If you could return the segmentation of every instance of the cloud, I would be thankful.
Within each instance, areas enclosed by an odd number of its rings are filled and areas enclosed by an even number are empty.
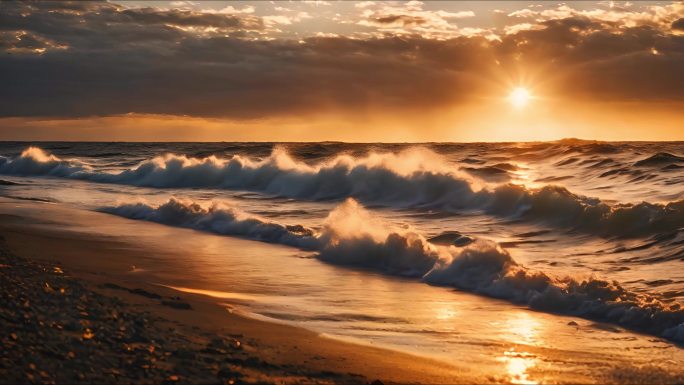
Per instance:
[[[13,3],[1,2],[0,7],[0,31],[29,31],[34,34],[68,46],[92,49],[103,49],[111,44],[118,46],[125,44],[141,45],[150,44],[173,44],[185,36],[180,30],[191,28],[200,33],[211,32],[218,35],[233,34],[240,36],[258,36],[264,29],[263,19],[249,15],[237,15],[203,12],[184,9],[161,9],[149,7],[139,8],[128,8],[108,2],[73,2]]]
[[[302,0],[303,5],[304,4],[318,6],[328,6],[332,5],[329,1],[319,0]]]
[[[236,9],[235,7],[231,6],[227,6],[218,11],[220,12],[218,13],[237,14],[251,14],[255,12],[255,7],[251,6],[244,6],[244,7],[240,9]]]
[[[679,17],[684,16],[684,3],[676,2],[669,5],[652,5],[642,9],[634,9],[629,5],[620,7],[609,1],[608,7],[599,7],[592,9],[577,10],[566,4],[562,4],[553,9],[532,9],[528,8],[512,12],[507,16],[530,21],[542,22],[550,20],[570,18],[585,17],[598,22],[602,22],[614,28],[619,28],[641,26],[647,25],[662,28],[666,27]]]
[[[249,12],[235,13],[204,12],[186,9],[127,8],[111,3],[5,3],[0,3],[0,73],[2,78],[0,116],[67,117],[117,115],[131,113],[246,119],[343,111],[361,114],[419,111],[423,113],[492,96],[492,87],[501,87],[516,76],[520,67],[535,75],[533,79],[567,98],[591,101],[684,101],[684,37],[672,32],[681,27],[681,18],[666,12],[680,12],[676,7],[649,8],[653,17],[635,25],[572,11],[568,17],[533,20],[515,17],[518,22],[495,40],[485,38],[486,29],[456,27],[446,19],[458,20],[456,15],[425,10],[419,1],[379,8],[375,3],[355,8],[375,32],[363,37],[317,31],[298,39],[273,38],[268,29],[291,23],[299,14],[261,17]]]
[[[0,50],[8,54],[42,54],[48,51],[57,49],[60,50],[70,48],[67,46],[56,42],[39,35],[21,30],[19,31],[0,31]]]
[[[513,35],[518,33],[522,31],[540,29],[544,29],[544,26],[536,24],[526,23],[519,23],[521,24],[508,25],[504,27],[504,33],[507,35]]]
[[[671,23],[671,28],[674,30],[684,31],[684,18],[680,18]]]
[[[118,22],[123,22],[127,24],[134,24],[153,25],[157,24],[177,26],[210,27],[218,29],[231,30],[244,28],[245,29],[257,29],[261,26],[258,19],[240,17],[229,15],[224,15],[217,13],[207,13],[188,10],[161,10],[154,8],[137,8],[123,10],[118,13],[122,14],[111,18]],[[224,13],[234,13],[232,9]],[[122,17],[128,20],[121,20]]]
[[[288,25],[292,24],[292,19],[284,15],[270,15],[263,18],[265,23],[270,26],[280,24],[284,25]]]
[[[362,9],[376,5],[376,2],[374,1],[363,1],[355,3],[355,8]]]
[[[284,7],[277,6],[273,9],[281,14],[276,15],[272,15],[264,16],[263,19],[264,23],[268,26],[274,27],[280,25],[291,25],[295,23],[301,22],[303,20],[313,18],[308,12],[304,11],[299,11]]]
[[[198,3],[197,2],[189,1],[173,1],[169,4],[173,7],[176,8],[191,8],[194,6],[198,5]]]
[[[430,38],[451,38],[466,35],[452,20],[474,17],[475,13],[471,11],[450,12],[442,10],[424,10],[424,3],[417,1],[410,1],[405,3],[385,2],[368,2],[360,2],[355,5],[361,12],[361,17],[356,23],[361,26],[377,29],[377,37],[389,33],[396,35],[418,35]],[[471,28],[467,34],[473,33]]]
[[[371,21],[375,23],[382,26],[389,25],[394,25],[405,26],[425,24],[427,21],[425,18],[407,15],[387,15],[389,16],[377,17]]]

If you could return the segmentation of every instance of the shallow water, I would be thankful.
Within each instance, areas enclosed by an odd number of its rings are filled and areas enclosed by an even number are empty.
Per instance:
[[[603,143],[563,141],[548,143],[388,145],[310,144],[148,144],[36,143],[41,150],[26,151],[28,143],[0,143],[0,173],[5,181],[17,183],[0,187],[4,196],[53,201],[72,207],[104,211],[126,217],[201,230],[192,232],[136,222],[116,222],[130,224],[149,229],[149,243],[162,232],[185,231],[182,250],[190,252],[193,277],[184,280],[180,271],[154,271],[164,284],[182,287],[205,279],[206,285],[192,289],[209,290],[243,304],[245,311],[309,327],[336,336],[387,345],[476,366],[524,368],[524,374],[498,373],[512,381],[534,381],[534,366],[561,371],[563,366],[593,374],[612,372],[611,359],[640,366],[651,362],[673,369],[668,361],[679,359],[681,349],[661,338],[684,341],[684,315],[678,308],[684,299],[684,188],[684,143]],[[240,254],[230,249],[236,241],[226,236],[260,240],[265,242],[240,241]],[[648,337],[625,332],[621,326],[653,335]],[[589,363],[600,356],[600,369]],[[443,242],[426,240],[441,234]]]

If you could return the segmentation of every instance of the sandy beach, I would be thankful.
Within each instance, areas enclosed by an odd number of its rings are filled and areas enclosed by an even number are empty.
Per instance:
[[[304,329],[247,318],[230,311],[211,297],[183,293],[137,279],[135,274],[126,274],[143,252],[153,253],[115,240],[64,230],[47,230],[51,215],[65,214],[55,205],[2,199],[0,206],[0,248],[3,301],[2,309],[4,350],[0,364],[1,383],[163,383],[373,383],[468,383],[485,381],[444,363],[403,353],[326,338]],[[30,217],[8,214],[8,208],[19,206],[36,216]]]

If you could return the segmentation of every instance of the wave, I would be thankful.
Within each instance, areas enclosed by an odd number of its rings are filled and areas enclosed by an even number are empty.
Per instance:
[[[226,159],[213,156],[198,158],[169,154],[145,161],[133,168],[117,173],[98,172],[77,162],[63,160],[32,146],[15,159],[0,157],[0,173],[14,175],[45,175],[101,182],[160,188],[175,188],[180,187],[238,189],[256,191],[271,195],[306,200],[339,200],[351,197],[366,204],[456,213],[466,210],[481,210],[490,214],[525,220],[543,221],[547,224],[609,237],[639,237],[684,227],[684,199],[666,204],[650,203],[608,205],[598,199],[577,195],[560,186],[549,185],[536,189],[510,184],[487,187],[449,165],[442,156],[423,148],[413,148],[396,153],[371,153],[363,157],[340,155],[313,165],[293,159],[283,148],[277,148],[266,158],[258,159],[237,155]]]
[[[666,204],[644,202],[637,204],[621,204],[609,205],[597,199],[574,194],[563,187],[550,185],[534,190],[511,184],[497,187],[489,195],[489,200],[483,205],[488,213],[517,217],[522,219],[542,221],[547,224],[606,237],[637,237],[675,230],[684,226],[684,199]]]
[[[222,203],[213,203],[208,209],[191,201],[174,198],[170,198],[165,204],[155,207],[143,202],[123,204],[118,206],[101,208],[100,211],[132,219],[143,220],[215,233],[217,234],[242,236],[250,239],[299,247],[306,249],[316,249],[316,242],[312,230],[301,226],[290,226],[277,223],[246,212],[236,207]]]
[[[647,158],[638,161],[633,164],[636,166],[656,166],[671,163],[684,162],[684,157],[677,156],[666,152],[660,152]]]
[[[463,167],[462,169],[470,174],[474,175],[486,181],[494,182],[499,181],[506,181],[510,180],[510,175],[508,171],[504,169],[493,166],[488,166],[484,167]]]
[[[48,154],[41,149],[36,147],[30,147],[25,150],[16,158],[9,158],[0,156],[0,173],[8,175],[28,176],[32,176],[36,175],[41,176],[70,177],[86,170],[86,168],[69,161],[60,159],[53,155]]]
[[[299,247],[316,252],[319,259],[332,264],[373,269],[387,274],[417,278],[428,284],[452,287],[529,306],[534,309],[608,322],[682,342],[684,338],[684,311],[676,304],[668,304],[646,294],[630,292],[614,282],[593,278],[579,280],[568,277],[554,277],[542,272],[530,270],[516,262],[507,251],[494,242],[477,239],[463,247],[436,245],[411,229],[399,228],[380,221],[353,199],[348,199],[333,210],[318,231],[301,226],[287,226],[260,218],[228,205],[215,204],[206,209],[193,202],[174,198],[156,208],[143,203],[126,204],[101,210],[134,219],[141,219],[228,235],[239,235],[254,239]]]

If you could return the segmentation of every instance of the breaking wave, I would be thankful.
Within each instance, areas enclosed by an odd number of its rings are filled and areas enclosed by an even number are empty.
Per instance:
[[[67,177],[71,177],[80,173],[85,172],[86,168],[73,162],[66,161],[45,152],[41,149],[36,147],[30,147],[25,150],[16,158],[9,158],[0,156],[0,173],[8,175],[30,176],[35,175],[42,176]]]
[[[127,204],[101,209],[106,212],[134,219],[140,219],[228,235],[237,235],[263,241],[279,243],[317,252],[318,259],[333,264],[366,268],[389,274],[415,278],[432,285],[448,286],[526,305],[534,309],[604,321],[678,341],[684,341],[684,311],[676,304],[667,304],[649,295],[631,292],[621,287],[618,283],[594,278],[580,280],[568,277],[554,277],[542,272],[530,270],[516,262],[507,251],[494,242],[478,239],[464,247],[435,245],[411,229],[394,227],[379,220],[353,199],[348,199],[331,212],[320,229],[314,230],[300,225],[287,226],[252,215],[228,205],[215,204],[206,209],[195,203],[174,198],[157,207],[143,203]]]
[[[221,203],[213,203],[208,209],[191,201],[172,198],[165,203],[157,207],[141,202],[101,208],[100,211],[132,219],[143,220],[215,233],[217,234],[242,236],[250,239],[299,247],[306,249],[316,249],[316,242],[312,230],[299,226],[290,226],[277,223],[243,211],[236,207]]]
[[[660,152],[656,154],[649,157],[645,159],[640,160],[634,163],[635,166],[656,166],[660,165],[680,162],[684,162],[684,157],[677,156],[669,153],[664,152]]]
[[[577,195],[562,187],[550,185],[537,189],[511,184],[488,187],[454,169],[439,155],[426,149],[414,148],[397,153],[371,153],[364,157],[341,155],[313,165],[293,159],[283,148],[277,148],[267,157],[260,160],[238,155],[228,158],[210,157],[198,158],[168,154],[142,162],[138,166],[119,173],[97,172],[77,162],[63,160],[32,146],[15,159],[0,157],[0,173],[14,175],[42,175],[102,182],[161,188],[192,187],[255,190],[269,195],[308,200],[338,200],[350,197],[367,204],[456,213],[463,210],[481,210],[489,214],[543,222],[550,225],[564,227],[605,236],[635,237],[673,230],[684,227],[684,199],[666,204],[650,203],[608,205],[598,199]]]

